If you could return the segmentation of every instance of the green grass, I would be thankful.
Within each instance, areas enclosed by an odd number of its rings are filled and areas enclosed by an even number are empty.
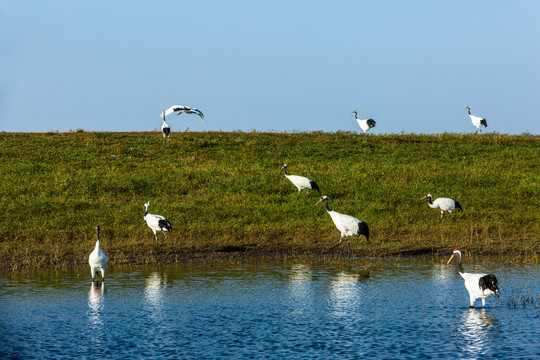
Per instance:
[[[296,189],[279,171],[283,163],[289,164],[289,173],[307,176],[318,183],[323,193],[330,197],[330,208],[354,216],[370,224],[371,244],[366,244],[364,238],[354,238],[351,245],[355,255],[382,256],[401,254],[446,253],[454,247],[477,254],[500,254],[536,256],[540,251],[539,221],[540,137],[526,134],[517,136],[490,134],[390,135],[364,136],[346,132],[328,133],[192,132],[174,133],[169,144],[163,146],[159,132],[127,133],[50,132],[45,134],[0,133],[1,171],[0,268],[7,269],[72,266],[85,264],[95,242],[95,223],[102,226],[102,246],[111,264],[174,262],[196,257],[225,257],[236,251],[252,255],[273,253],[284,254],[318,254],[338,242],[339,235],[322,204],[314,208],[318,193],[304,194],[295,202]],[[156,251],[151,231],[143,220],[143,203],[151,202],[150,212],[167,216],[174,229],[160,251]],[[426,200],[419,200],[429,192],[436,197],[450,197],[459,201],[465,211],[456,213],[456,222],[446,217],[440,223],[438,211],[429,208]],[[345,245],[334,252],[346,254]]]

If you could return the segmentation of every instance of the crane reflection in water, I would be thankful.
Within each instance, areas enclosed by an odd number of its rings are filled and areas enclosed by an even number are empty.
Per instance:
[[[88,317],[91,329],[95,331],[99,331],[103,326],[102,314],[104,311],[105,284],[104,282],[93,282],[90,287],[88,295]]]
[[[468,308],[468,310],[464,311],[461,317],[462,323],[458,328],[460,335],[464,338],[461,342],[463,345],[461,357],[468,358],[476,358],[488,353],[493,353],[494,348],[496,347],[497,341],[494,341],[500,324],[498,318],[491,314],[485,309]]]
[[[153,271],[147,279],[146,277],[144,294],[145,306],[149,312],[150,315],[155,319],[161,318],[162,311],[163,307],[164,291],[165,287],[167,284],[167,278],[165,274],[155,271],[154,273]]]

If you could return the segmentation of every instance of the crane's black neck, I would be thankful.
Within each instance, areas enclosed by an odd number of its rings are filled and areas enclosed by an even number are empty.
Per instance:
[[[430,197],[429,195],[427,198],[430,205],[432,205],[433,204],[432,199],[431,195]]]
[[[470,114],[471,116],[470,108],[471,107],[467,108],[469,116]]]
[[[354,112],[355,116],[355,119],[358,120],[357,116],[357,112]]]
[[[287,175],[288,175],[288,167],[283,167],[284,171],[284,174]]]
[[[458,272],[462,274],[464,273],[464,271],[461,264],[461,254],[458,258],[457,269],[458,267]]]
[[[332,210],[329,208],[328,201],[329,200],[327,197],[325,200],[325,206],[327,211],[329,212]]]
[[[148,214],[148,207],[145,207],[144,217],[145,216]]]
[[[99,239],[100,229],[101,228],[97,227],[97,241],[101,240]]]

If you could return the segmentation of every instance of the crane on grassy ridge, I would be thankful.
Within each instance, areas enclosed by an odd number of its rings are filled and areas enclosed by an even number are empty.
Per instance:
[[[470,106],[466,106],[468,107],[464,108],[468,110],[469,117],[470,117],[473,124],[473,125],[477,127],[477,131],[476,132],[480,131],[481,133],[481,126],[487,127],[487,123],[486,119],[476,116],[472,115],[470,111]]]
[[[92,281],[94,281],[97,272],[101,272],[102,279],[104,280],[105,276],[105,269],[107,261],[106,256],[100,247],[100,240],[99,236],[100,232],[100,224],[96,225],[97,237],[95,248],[89,256],[89,263],[91,270]]]
[[[354,112],[350,112],[355,114],[355,118],[358,123],[360,127],[366,135],[367,137],[367,131],[372,128],[375,127],[376,123],[376,121],[370,118],[371,119],[358,119],[357,114],[357,110],[352,111]]]
[[[462,254],[458,249],[454,249],[451,257],[446,264],[449,264],[456,255],[458,258],[457,269],[464,280],[466,289],[469,293],[470,301],[470,307],[473,308],[476,299],[481,298],[482,306],[485,307],[485,299],[490,296],[495,294],[499,296],[498,280],[493,274],[465,273],[462,267],[461,262]]]
[[[324,201],[325,203],[326,210],[331,217],[337,229],[340,231],[341,235],[338,244],[331,248],[326,252],[328,252],[341,244],[344,237],[346,237],[348,244],[348,252],[350,258],[350,243],[349,236],[359,235],[360,236],[365,236],[367,242],[369,243],[369,229],[367,224],[356,218],[352,216],[336,212],[330,209],[328,203],[329,198],[324,194],[315,205],[315,206]]]
[[[298,193],[296,199],[298,199],[302,190],[305,189],[309,197],[309,192],[307,192],[308,189],[317,190],[320,194],[320,190],[316,182],[306,177],[297,175],[288,175],[288,165],[284,163],[279,171],[284,170],[285,177],[291,181],[298,189]]]
[[[442,220],[444,211],[449,212],[454,220],[456,219],[452,211],[457,210],[462,211],[462,208],[458,201],[448,198],[437,198],[434,202],[431,194],[427,194],[421,199],[427,198],[429,203],[429,207],[433,209],[440,209],[441,213],[440,220]]]
[[[169,125],[166,122],[165,117],[165,110],[162,111],[163,117],[163,121],[161,129],[163,136],[165,142],[165,139],[170,140],[170,134],[171,130]]]
[[[144,218],[149,228],[153,231],[156,243],[156,248],[159,248],[159,244],[158,240],[157,231],[161,231],[164,235],[164,239],[162,243],[167,239],[165,232],[168,231],[172,231],[172,226],[170,222],[164,217],[160,215],[150,214],[149,215],[148,210],[150,203],[148,202],[144,204],[145,210],[144,214]]]

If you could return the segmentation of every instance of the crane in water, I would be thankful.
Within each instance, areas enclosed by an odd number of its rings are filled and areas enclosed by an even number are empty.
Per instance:
[[[474,304],[476,299],[480,298],[482,302],[482,306],[485,307],[485,299],[490,296],[495,294],[499,296],[498,280],[496,279],[495,275],[489,274],[469,273],[465,273],[461,265],[462,253],[456,248],[447,263],[448,265],[456,255],[458,257],[457,268],[459,273],[464,280],[466,289],[469,293],[470,301],[470,307],[474,309]]]
[[[95,248],[92,252],[89,257],[89,263],[91,270],[92,281],[94,281],[97,272],[101,272],[102,279],[104,280],[105,276],[105,269],[107,261],[106,256],[100,247],[100,237],[99,239],[100,231],[100,224],[96,225],[97,237]]]

